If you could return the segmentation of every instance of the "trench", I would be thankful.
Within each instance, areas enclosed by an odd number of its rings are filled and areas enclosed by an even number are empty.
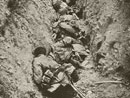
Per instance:
[[[82,70],[80,74],[80,80],[74,85],[88,98],[130,98],[130,90],[129,86],[130,74],[129,76],[130,70],[129,62],[130,56],[130,40],[130,30],[129,26],[130,22],[130,4],[129,0],[77,0],[76,5],[77,6],[73,6],[75,0],[71,0],[74,1],[69,4],[72,10],[78,11],[76,15],[78,16],[80,22],[81,22],[79,26],[88,33],[87,34],[86,38],[81,39],[83,43],[82,43],[88,51],[88,55],[83,62],[82,65],[85,66],[85,70]],[[55,42],[61,40],[52,38],[52,34],[57,31],[52,30],[54,24],[59,20],[59,16],[56,12],[52,6],[52,0],[0,0],[0,7],[1,8],[0,15],[0,98],[42,98],[44,97],[37,87],[32,79],[33,74],[32,69],[32,64],[33,58],[32,51],[37,47],[44,45],[45,39],[53,45]],[[75,27],[78,32],[81,31]],[[77,35],[73,38],[76,39]],[[74,36],[72,32],[72,37]]]
[[[89,1],[84,1],[82,2],[79,0],[76,5],[79,9],[80,10],[76,14],[81,22],[82,23],[83,23],[84,30],[87,30],[87,34],[86,38],[82,40],[85,48],[87,45],[87,48],[90,53],[82,63],[83,66],[85,66],[85,70],[82,71],[80,75],[80,80],[76,83],[75,84],[83,93],[86,97],[87,98],[116,98],[117,96],[123,98],[128,98],[129,94],[127,96],[125,92],[129,92],[128,88],[130,87],[126,88],[129,84],[128,79],[129,81],[129,74],[128,76],[129,71],[125,69],[124,65],[122,61],[120,63],[120,59],[124,59],[126,60],[126,58],[118,57],[120,58],[113,57],[113,55],[116,56],[119,54],[114,54],[113,49],[117,50],[121,53],[123,49],[119,49],[118,45],[117,45],[115,49],[115,43],[116,45],[125,40],[118,39],[118,33],[114,35],[109,34],[109,31],[113,32],[114,31],[112,27],[112,26],[116,25],[117,29],[121,27],[117,25],[121,25],[127,24],[127,27],[123,26],[120,30],[121,33],[123,29],[129,27],[129,18],[128,18],[126,23],[120,23],[120,22],[125,20],[126,19],[122,18],[123,19],[118,21],[118,16],[109,16],[109,14],[112,15],[112,11],[106,10],[111,13],[108,13],[102,12],[103,7],[100,7],[104,4],[100,2],[97,0],[91,2]],[[115,10],[121,7],[123,8],[121,9],[128,9],[129,5],[126,7],[123,6],[126,5],[126,1],[114,2],[106,2],[106,6],[114,6],[114,3],[118,5],[112,10]],[[121,11],[120,11],[116,13],[118,13],[119,17],[127,17],[128,14],[129,16],[129,13]],[[98,13],[102,13],[102,15],[98,17]],[[120,13],[124,13],[124,16],[120,15],[119,14]],[[114,18],[117,19],[117,22],[114,22]],[[91,14],[90,16],[87,16],[86,13]],[[93,17],[98,18],[95,21]],[[92,9],[92,14],[89,10],[91,11]],[[128,84],[125,85],[125,83],[128,83]],[[74,8],[72,7],[72,9],[76,9]],[[97,8],[96,10],[93,8]],[[117,31],[115,30],[115,32],[119,32]],[[110,38],[108,37],[112,37],[112,39]]]

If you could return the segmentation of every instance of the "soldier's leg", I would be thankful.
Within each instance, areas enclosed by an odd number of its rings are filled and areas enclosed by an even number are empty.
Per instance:
[[[77,70],[74,70],[72,74],[71,75],[73,82],[76,82],[80,79],[78,74]]]

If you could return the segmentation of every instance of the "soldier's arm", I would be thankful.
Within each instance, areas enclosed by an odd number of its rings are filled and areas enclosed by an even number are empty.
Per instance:
[[[70,58],[70,62],[76,69],[80,68],[80,62],[72,58]]]
[[[33,78],[36,83],[36,84],[40,84],[42,81],[42,72],[41,65],[34,62],[33,65]]]
[[[80,62],[72,58],[71,57],[70,63],[77,69],[85,69],[84,65],[83,67]]]

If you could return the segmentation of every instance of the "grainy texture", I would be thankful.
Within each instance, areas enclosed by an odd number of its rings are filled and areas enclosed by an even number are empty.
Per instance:
[[[52,43],[50,36],[51,32],[51,22],[55,17],[55,12],[52,7],[51,4],[51,0],[1,0],[0,3],[0,54],[0,98],[43,98],[42,94],[38,90],[36,86],[34,84],[32,78],[32,60],[33,58],[32,51],[36,46],[40,46],[44,43],[45,39],[49,42]]]
[[[83,14],[86,21],[87,22],[90,24],[89,29],[91,29],[91,32],[87,32],[91,34],[91,46],[90,46],[92,54],[93,54],[94,60],[97,65],[100,64],[104,67],[103,70],[106,71],[108,71],[105,69],[113,68],[113,72],[116,68],[117,69],[120,67],[124,67],[121,69],[127,70],[128,72],[129,68],[129,29],[130,17],[129,19],[130,14],[129,10],[130,6],[128,1],[124,0],[108,0],[85,0],[81,2],[82,1],[78,0],[78,2],[77,4],[82,7],[84,6],[84,12]],[[105,63],[105,66],[102,65]],[[87,3],[84,3],[85,2]]]
[[[79,15],[81,19],[81,24],[83,20],[86,24],[85,31],[90,35],[91,39],[89,46],[92,56],[88,56],[88,57],[85,63],[86,70],[83,71],[81,75],[81,80],[77,83],[77,87],[84,92],[88,98],[130,98],[129,90],[129,86],[125,86],[121,84],[105,83],[99,85],[93,84],[96,82],[114,80],[122,80],[124,83],[124,78],[130,81],[130,26],[129,28],[130,22],[130,4],[129,0],[77,0],[77,4],[78,8],[83,10],[83,15]],[[52,26],[52,22],[58,18],[51,4],[53,0],[0,0],[0,98],[44,98],[41,91],[39,91],[37,87],[34,83],[32,79],[32,63],[33,57],[32,52],[37,46],[41,46],[47,41],[52,44],[54,42],[51,40]]]
[[[108,81],[111,80],[123,80],[123,82],[130,79],[130,75],[129,73],[130,69],[129,44],[129,38],[130,30],[129,32],[130,16],[130,11],[129,13],[130,3],[126,0],[78,0],[77,4],[81,7],[84,7],[84,10],[83,17],[89,25],[89,26],[85,27],[91,29],[91,32],[87,32],[90,34],[91,38],[90,49],[92,54],[93,62],[86,64],[87,70],[86,69],[83,75],[82,73],[81,80],[78,85],[79,85],[79,88],[83,89],[86,93],[90,91],[92,91],[90,94],[90,98],[129,98],[130,96],[128,93],[130,91],[125,86],[121,86],[122,84],[105,83],[98,85],[94,85],[93,86],[94,82],[106,80]]]

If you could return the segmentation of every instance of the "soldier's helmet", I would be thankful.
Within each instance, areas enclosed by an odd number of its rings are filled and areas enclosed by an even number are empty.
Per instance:
[[[52,51],[53,53],[53,48],[51,44],[45,41],[43,45],[36,48],[32,53],[34,56],[34,57],[38,57],[41,53],[42,54],[46,56],[49,56]]]
[[[33,57],[37,57],[41,54],[47,55],[46,54],[46,49],[43,47],[38,47],[31,53],[35,56]]]

